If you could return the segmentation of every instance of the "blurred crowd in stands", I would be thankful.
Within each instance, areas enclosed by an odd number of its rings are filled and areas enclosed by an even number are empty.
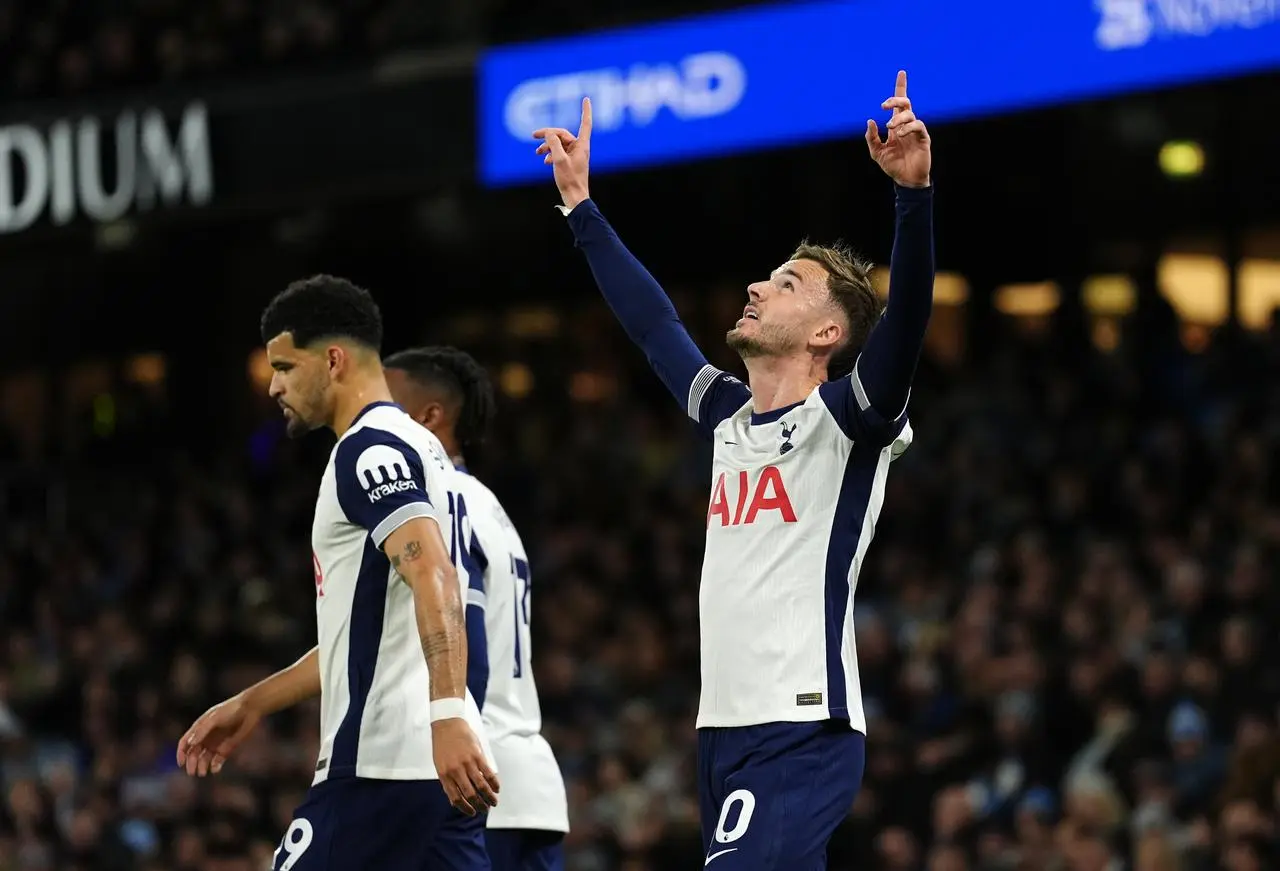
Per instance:
[[[882,521],[857,593],[858,654],[870,729],[866,783],[829,852],[833,871],[1248,871],[1280,867],[1280,667],[1274,558],[1280,539],[1280,340],[1224,332],[1200,355],[1185,354],[1170,318],[1143,316],[1116,352],[1101,354],[1069,323],[982,344],[983,358],[946,368],[925,360],[912,401],[917,441],[891,474]],[[248,443],[228,442],[219,457],[184,454],[181,424],[68,464],[5,467],[0,486],[0,871],[260,871],[310,781],[316,750],[317,710],[311,704],[265,725],[219,778],[197,782],[174,770],[174,742],[195,714],[308,649],[314,638],[313,587],[307,537],[327,436],[288,443],[274,418]],[[594,363],[618,374],[619,393],[594,401],[508,399],[488,453],[473,465],[502,498],[532,549],[536,663],[546,730],[570,783],[572,871],[677,871],[701,867],[694,778],[698,578],[708,489],[706,452],[630,347]],[[529,360],[538,379],[576,365],[549,352]]]
[[[725,0],[646,0],[642,3],[606,0],[588,3],[547,0],[534,4],[509,0],[149,0],[0,0],[0,92],[11,99],[70,97],[171,82],[209,83],[254,74],[332,69],[403,49],[474,49],[481,45],[623,24],[744,3]]]

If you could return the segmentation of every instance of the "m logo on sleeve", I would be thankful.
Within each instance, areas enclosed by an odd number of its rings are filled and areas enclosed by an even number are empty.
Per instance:
[[[387,495],[417,488],[417,484],[413,479],[409,462],[399,450],[386,445],[373,445],[363,450],[356,463],[356,474],[360,483],[371,503],[375,503]]]

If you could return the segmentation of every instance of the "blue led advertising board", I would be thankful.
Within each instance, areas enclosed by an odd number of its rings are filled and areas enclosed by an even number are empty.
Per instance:
[[[599,172],[862,133],[867,117],[883,118],[879,104],[892,90],[895,71],[908,69],[912,99],[924,119],[935,123],[1280,67],[1280,0],[975,0],[828,0],[753,8],[624,30],[493,49],[482,55],[478,70],[480,177],[489,186],[547,178],[530,131],[543,126],[577,127],[581,97],[591,96],[594,116],[593,170]]]

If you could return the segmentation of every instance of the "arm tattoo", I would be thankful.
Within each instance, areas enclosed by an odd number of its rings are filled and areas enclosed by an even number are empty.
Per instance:
[[[430,698],[435,699],[462,693],[465,689],[465,667],[466,645],[464,616],[458,602],[455,600],[443,610],[441,625],[420,632],[421,646],[428,668],[430,679]]]
[[[461,595],[461,587],[455,567],[448,561],[432,557],[419,539],[400,546],[390,560],[405,583],[413,589],[415,617],[421,648],[430,676],[430,699],[461,697],[465,692],[467,650],[464,607]]]
[[[413,562],[423,557],[423,549],[421,544],[416,540],[411,540],[405,544],[402,554],[394,554],[390,556],[390,562],[394,570],[403,577],[404,573],[401,569],[402,562],[407,563]]]
[[[433,660],[449,651],[451,639],[451,634],[446,631],[442,631],[429,634],[421,640],[423,652],[429,664]]]

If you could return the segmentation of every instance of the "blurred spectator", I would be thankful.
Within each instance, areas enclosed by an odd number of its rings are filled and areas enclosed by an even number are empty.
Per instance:
[[[503,0],[452,0],[443,3],[412,0],[249,0],[125,0],[82,4],[69,0],[5,0],[0,3],[0,63],[8,74],[1,79],[7,97],[22,99],[83,95],[179,81],[205,82],[212,78],[242,77],[267,71],[322,70],[375,59],[386,53],[407,48],[450,49],[543,36],[746,3],[727,0],[694,3],[683,0],[650,0],[643,4],[605,2],[568,4],[554,0],[535,6]]]

